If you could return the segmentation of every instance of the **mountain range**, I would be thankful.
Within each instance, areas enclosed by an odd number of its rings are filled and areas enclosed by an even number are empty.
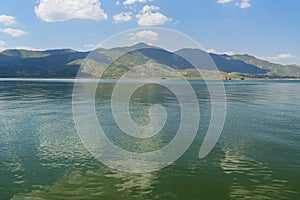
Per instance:
[[[13,49],[5,50],[0,53],[0,77],[5,78],[20,78],[73,78],[77,75],[89,78],[101,76],[103,78],[118,78],[130,70],[137,75],[150,73],[151,75],[155,71],[166,77],[173,77],[177,72],[190,79],[200,79],[202,75],[213,78],[219,75],[213,65],[209,60],[207,54],[213,60],[223,77],[238,78],[255,78],[270,79],[274,78],[278,79],[291,78],[300,78],[300,66],[294,65],[281,65],[262,60],[250,55],[227,55],[209,54],[199,49],[182,49],[175,52],[171,52],[164,49],[141,43],[132,46],[107,49],[100,48],[90,52],[81,52],[70,49],[64,49],[40,51],[21,50]],[[201,76],[196,69],[195,71],[195,67],[201,71]],[[161,66],[169,66],[162,70]],[[134,66],[142,66],[139,69]],[[104,71],[107,65],[110,66]]]

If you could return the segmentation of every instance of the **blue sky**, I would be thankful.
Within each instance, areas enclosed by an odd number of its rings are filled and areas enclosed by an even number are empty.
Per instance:
[[[70,48],[83,51],[91,49],[95,45],[109,37],[120,32],[139,27],[161,27],[173,29],[191,36],[210,52],[231,54],[236,53],[242,54],[246,53],[275,62],[287,64],[292,63],[300,64],[300,11],[300,1],[295,0],[204,0],[99,0],[23,0],[0,0],[0,50],[11,48],[36,49]]]

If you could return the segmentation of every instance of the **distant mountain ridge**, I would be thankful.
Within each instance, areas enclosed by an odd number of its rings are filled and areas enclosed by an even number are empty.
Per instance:
[[[182,49],[175,52],[168,51],[161,48],[155,47],[142,43],[135,44],[137,45],[126,47],[120,47],[109,49],[98,49],[92,52],[93,54],[92,62],[95,69],[89,68],[80,68],[81,65],[91,52],[81,52],[70,49],[63,49],[40,51],[21,50],[13,49],[2,51],[0,54],[0,77],[29,77],[52,78],[72,78],[76,77],[78,70],[83,77],[97,77],[99,73],[106,66],[110,64],[109,70],[104,72],[104,78],[115,78],[119,77],[135,66],[147,63],[155,63],[168,66],[174,71],[180,72],[188,78],[200,78],[193,66],[210,73],[216,69],[207,60],[207,53],[199,49]],[[300,78],[300,66],[294,65],[281,65],[262,60],[250,55],[220,55],[209,53],[210,56],[223,76],[258,78]]]

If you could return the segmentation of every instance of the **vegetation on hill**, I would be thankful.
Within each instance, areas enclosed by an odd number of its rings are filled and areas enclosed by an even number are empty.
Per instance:
[[[121,47],[109,49],[98,49],[92,52],[80,52],[69,49],[52,50],[42,51],[16,50],[17,49],[6,50],[0,53],[0,77],[41,77],[48,78],[52,77],[59,78],[72,78],[78,75],[85,77],[119,78],[129,71],[136,76],[143,76],[147,74],[153,77],[159,75],[169,77],[178,76],[178,72],[187,78],[194,79],[202,78],[195,67],[201,71],[201,74],[211,78],[218,76],[216,69],[218,69],[224,77],[241,78],[300,78],[300,67],[296,65],[281,65],[262,60],[250,55],[224,55],[210,54],[198,49],[182,49],[176,52],[170,52],[160,48],[149,46],[143,43],[140,43],[130,47]],[[104,71],[105,67],[110,66]]]

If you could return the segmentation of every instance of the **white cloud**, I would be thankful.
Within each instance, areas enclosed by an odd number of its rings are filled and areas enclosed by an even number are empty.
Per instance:
[[[15,17],[6,15],[0,15],[0,24],[9,25],[16,24],[16,20]]]
[[[113,19],[115,23],[124,22],[128,22],[132,20],[132,13],[130,12],[122,12],[113,16]]]
[[[282,53],[275,56],[261,57],[258,57],[263,60],[267,60],[274,63],[286,64],[297,63],[299,65],[300,60],[300,56],[297,56],[291,53]]]
[[[246,8],[250,7],[251,6],[250,1],[251,0],[243,0],[239,3],[237,3],[238,6],[243,9]]]
[[[146,5],[142,8],[142,9],[139,14],[135,15],[138,20],[138,25],[143,26],[153,26],[162,25],[169,21],[172,21],[172,19],[166,17],[164,14],[157,12],[160,8],[156,6],[150,5],[152,6]],[[153,12],[154,11],[156,12]]]
[[[6,42],[4,41],[0,41],[0,47],[2,47],[6,46]]]
[[[86,49],[93,49],[98,45],[92,44],[85,44],[83,47]]]
[[[158,33],[154,32],[155,31],[144,30],[142,31],[140,31],[136,33],[132,33],[127,35],[128,36],[130,40],[141,40],[154,41],[158,40]]]
[[[284,54],[279,54],[277,57],[277,58],[282,59],[288,59],[296,57],[290,53],[282,53]]]
[[[219,0],[216,2],[222,4],[232,2],[234,0]]]
[[[1,41],[0,39],[0,52],[4,50],[5,50],[6,42],[5,41]]]
[[[229,55],[234,55],[234,52],[230,51],[226,51],[224,52],[218,51],[215,49],[209,49],[205,51],[208,53],[210,53],[222,55],[224,54]]]
[[[8,34],[14,37],[18,37],[22,36],[26,34],[28,34],[28,32],[18,29],[8,28],[4,28],[6,29],[0,29],[1,32]]]
[[[145,5],[142,9],[141,11],[142,13],[156,11],[154,10],[158,10],[161,9],[157,6],[149,5]]]
[[[125,0],[123,3],[123,5],[131,5],[137,3],[137,2],[141,3],[145,3],[148,1],[146,0]]]
[[[29,46],[18,46],[13,49],[23,50],[36,51],[41,51],[41,49],[34,48]]]
[[[80,19],[101,20],[105,20],[108,18],[107,15],[101,7],[101,3],[97,0],[40,0],[39,5],[35,7],[35,12],[38,17],[42,20],[46,22],[59,22],[66,21],[72,19]]]
[[[276,55],[278,56],[263,57],[261,58],[264,59],[270,60],[274,61],[276,60],[291,59],[295,58],[297,57],[290,53],[283,53],[281,54]]]
[[[241,8],[243,8],[241,9],[247,8],[251,6],[250,1],[250,0],[234,0],[237,1],[239,2],[236,2],[236,5]],[[231,3],[229,2],[235,1],[233,0],[217,0],[217,3],[222,4]]]

